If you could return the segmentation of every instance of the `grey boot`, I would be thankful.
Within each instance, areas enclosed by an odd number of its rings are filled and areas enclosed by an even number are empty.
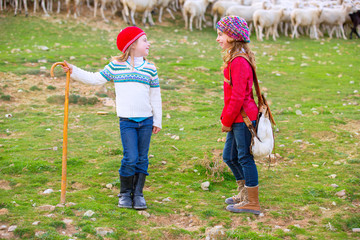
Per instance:
[[[126,177],[120,176],[120,191],[118,207],[125,208],[132,208],[133,203],[132,198],[133,184],[134,180],[134,176]]]
[[[245,180],[239,180],[237,181],[236,181],[238,186],[237,190],[240,192],[236,195],[232,197],[226,199],[225,202],[226,203],[232,205],[240,203],[248,199],[247,198],[246,192],[247,193],[244,189],[245,189]]]
[[[145,185],[146,174],[140,173],[136,173],[135,176],[134,184],[133,203],[133,208],[138,210],[145,209],[147,208],[145,199],[144,198],[143,193],[144,183]]]

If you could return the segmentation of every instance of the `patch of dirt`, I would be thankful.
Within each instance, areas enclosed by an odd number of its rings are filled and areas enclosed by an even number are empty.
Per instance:
[[[184,216],[176,214],[171,214],[167,216],[159,216],[151,215],[149,221],[153,223],[155,223],[160,227],[153,227],[153,229],[156,228],[162,228],[171,226],[175,226],[179,228],[184,229],[188,231],[195,231],[199,230],[200,227],[204,226],[205,223],[197,217],[195,216],[190,215],[188,216],[184,215]]]
[[[343,125],[340,125],[335,128],[342,130],[349,132],[355,137],[359,139],[360,139],[360,120],[349,120],[347,124]]]
[[[65,90],[66,76],[55,77],[53,80],[48,74],[36,75],[30,75],[28,74],[20,76],[12,73],[8,73],[0,72],[1,86],[3,90],[4,94],[12,96],[10,101],[1,101],[2,105],[10,107],[16,111],[14,107],[23,104],[29,105],[30,104],[44,104],[48,105],[46,100],[49,96],[56,95],[65,95]],[[95,93],[103,90],[104,86],[92,86],[81,83],[76,81],[70,80],[70,94],[76,94],[81,96],[90,97],[94,96]],[[30,88],[33,86],[37,86],[40,90],[31,91]],[[46,88],[50,85],[56,87],[56,90],[50,90]],[[7,86],[4,88],[5,84]],[[50,69],[50,63],[49,66]]]
[[[4,180],[0,180],[0,189],[6,190],[10,190],[13,188],[10,187],[10,183],[8,181]]]
[[[311,133],[313,134],[311,135],[315,138],[317,138],[323,141],[335,141],[337,137],[336,133],[329,131],[320,131],[318,132]]]

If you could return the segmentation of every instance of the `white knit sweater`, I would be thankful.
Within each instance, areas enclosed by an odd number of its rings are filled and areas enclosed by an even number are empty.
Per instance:
[[[115,60],[106,65],[103,71],[94,73],[86,71],[74,66],[72,71],[71,78],[81,82],[93,85],[101,85],[109,81],[113,81],[115,85],[116,99],[116,106],[117,116],[126,118],[143,117],[148,117],[153,116],[154,121],[153,125],[162,129],[162,108],[160,88],[156,67],[152,64],[146,61],[141,57],[135,57],[135,67],[132,67],[130,58],[125,62],[119,62]]]

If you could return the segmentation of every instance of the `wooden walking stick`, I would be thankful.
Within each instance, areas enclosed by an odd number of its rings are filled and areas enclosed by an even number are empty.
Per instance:
[[[66,81],[65,94],[64,113],[64,117],[63,138],[63,145],[62,164],[62,168],[61,189],[61,203],[64,204],[65,202],[66,184],[67,164],[67,142],[68,136],[67,138],[68,122],[68,115],[69,95],[70,74],[70,69],[66,74]],[[58,62],[53,64],[50,71],[51,77],[54,77],[54,69],[57,65],[68,66],[63,62]]]

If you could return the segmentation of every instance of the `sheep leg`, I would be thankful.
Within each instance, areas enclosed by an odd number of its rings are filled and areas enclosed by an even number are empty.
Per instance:
[[[61,3],[60,0],[58,0],[57,14],[61,13],[60,12],[61,7]]]
[[[41,3],[41,5],[46,17],[50,16],[46,10],[45,4],[45,0],[42,0]]]
[[[143,14],[142,21],[143,25],[146,26],[146,21],[148,10],[145,10]]]
[[[189,28],[188,27],[188,20],[187,15],[184,8],[183,10],[182,8],[182,12],[185,23],[185,29]]]
[[[194,16],[192,14],[190,17],[189,27],[190,31],[193,31],[192,25]]]
[[[27,18],[28,14],[27,1],[28,0],[23,0],[24,7],[25,11],[25,15]]]
[[[103,19],[105,22],[109,22],[108,18],[107,20],[104,13],[104,9],[106,4],[106,0],[102,0],[101,3],[100,11]]]
[[[346,36],[344,32],[344,29],[342,24],[339,24],[340,29],[342,33],[344,40],[347,40]]]
[[[150,26],[156,25],[155,24],[152,17],[151,10],[149,10],[148,13],[148,15],[147,15]]]
[[[96,17],[97,13],[98,0],[94,0],[94,19]]]
[[[297,38],[297,31],[298,25],[296,24],[295,23],[292,35],[292,39],[296,36]]]
[[[90,0],[85,1],[87,2],[87,5],[88,9],[92,10],[92,8],[90,4]]]
[[[315,36],[314,36],[316,40],[320,39],[318,37],[316,25],[315,24],[313,25],[314,33]]]
[[[34,8],[33,12],[36,13],[37,7],[37,1],[39,0],[34,0]],[[6,3],[6,0],[5,1]]]
[[[15,0],[15,7],[14,16],[17,16],[18,6],[18,0]]]
[[[216,31],[217,17],[218,17],[216,12],[213,17],[213,27]]]
[[[166,9],[172,18],[173,19],[175,20],[175,17],[170,9],[171,8],[166,8]]]
[[[159,18],[158,19],[159,23],[162,23],[162,19],[163,9],[165,7],[161,6],[159,12]]]
[[[132,9],[131,12],[130,17],[131,15],[131,20],[133,25],[136,26],[135,20],[134,17],[135,13],[135,9]]]
[[[204,16],[202,16],[204,15],[200,16],[198,22],[199,20],[199,29],[202,30],[202,21]]]
[[[263,29],[261,25],[258,26],[259,30],[258,28],[259,36],[259,41],[263,41],[263,32],[262,34],[263,30]]]

